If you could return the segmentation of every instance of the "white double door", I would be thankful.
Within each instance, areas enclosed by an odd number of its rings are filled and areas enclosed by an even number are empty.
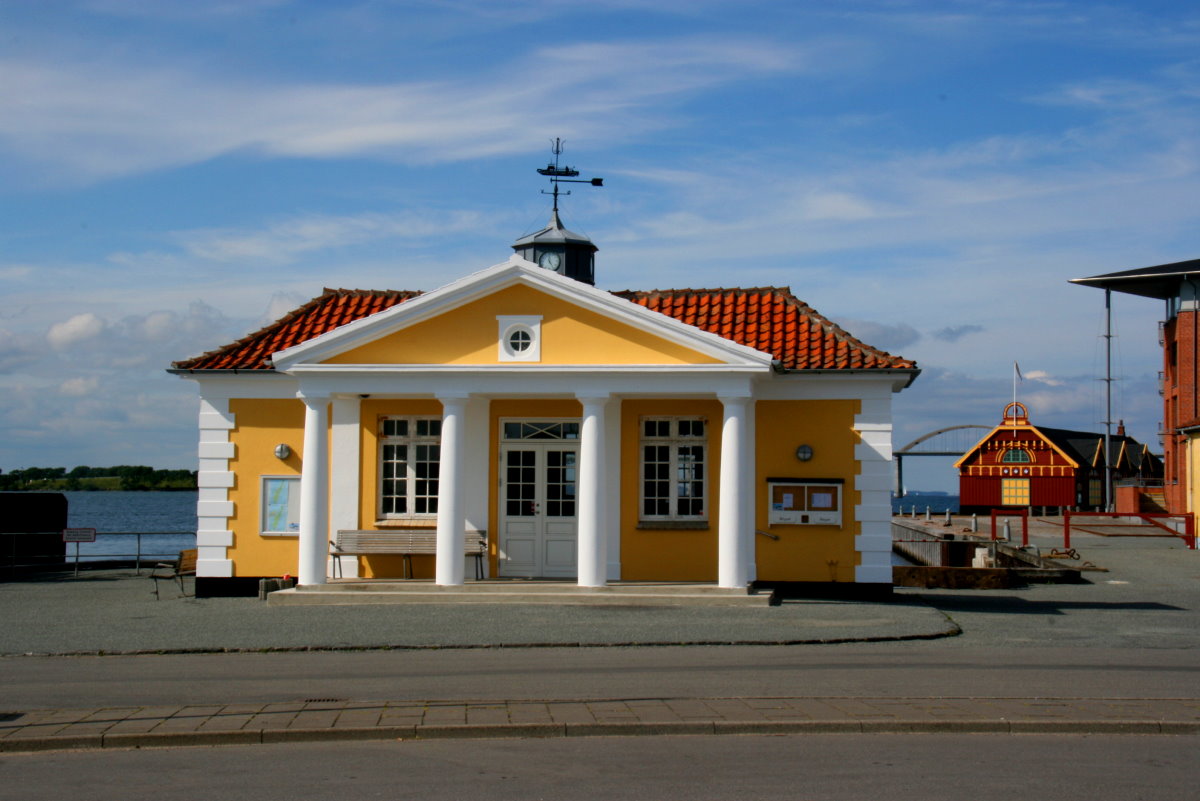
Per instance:
[[[502,443],[500,451],[500,575],[514,577],[574,578],[577,574],[577,482],[578,440],[548,440]]]

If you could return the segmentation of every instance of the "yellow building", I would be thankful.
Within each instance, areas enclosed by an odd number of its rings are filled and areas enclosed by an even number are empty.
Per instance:
[[[475,567],[464,547],[467,532],[485,532],[485,576],[575,579],[582,586],[637,580],[699,581],[734,588],[753,582],[855,582],[890,588],[890,517],[891,397],[919,374],[913,362],[872,349],[780,288],[607,292],[591,286],[593,244],[563,228],[556,214],[546,229],[515,244],[511,259],[426,293],[330,290],[264,329],[214,352],[174,364],[172,371],[199,384],[198,594],[205,595],[256,592],[258,578],[292,574],[302,584],[321,584],[330,576],[401,577],[406,566],[399,554],[330,558],[340,532],[427,532],[437,553],[411,557],[412,575],[446,585],[462,583]]]

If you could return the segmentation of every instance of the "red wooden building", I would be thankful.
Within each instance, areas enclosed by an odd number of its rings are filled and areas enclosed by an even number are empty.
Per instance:
[[[1014,401],[1005,407],[1002,422],[954,463],[960,475],[960,509],[961,513],[986,512],[998,508],[1031,507],[1059,507],[1090,509],[1103,507],[1104,465],[1104,434],[1033,426],[1030,422],[1026,405]],[[1116,479],[1161,476],[1162,464],[1144,445],[1124,435],[1123,426],[1111,439],[1113,451],[1113,468]]]

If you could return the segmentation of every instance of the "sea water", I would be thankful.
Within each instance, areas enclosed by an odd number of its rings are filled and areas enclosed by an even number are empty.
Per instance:
[[[958,512],[960,499],[959,495],[939,494],[909,493],[899,498],[892,497],[892,510],[894,514],[911,515],[914,506],[918,516],[923,516],[928,508],[932,515],[943,514],[948,510],[953,514]]]
[[[79,544],[80,561],[113,558],[128,558],[131,562],[138,549],[138,537],[127,535],[131,532],[140,532],[140,552],[143,559],[174,559],[181,550],[195,547],[197,491],[107,491],[75,492],[63,492],[68,501],[68,525],[72,528],[94,528],[97,532],[97,542]],[[74,558],[75,544],[67,544],[67,557]]]

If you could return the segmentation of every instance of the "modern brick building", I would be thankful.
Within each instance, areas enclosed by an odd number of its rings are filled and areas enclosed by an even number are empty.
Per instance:
[[[1200,303],[1200,259],[1122,271],[1085,278],[1073,279],[1072,283],[1159,300],[1165,305],[1159,332],[1163,363],[1160,390],[1163,400],[1163,415],[1161,429],[1164,468],[1163,489],[1167,510],[1173,514],[1196,514],[1197,483],[1200,478],[1200,409],[1197,370],[1200,354],[1197,350]]]

